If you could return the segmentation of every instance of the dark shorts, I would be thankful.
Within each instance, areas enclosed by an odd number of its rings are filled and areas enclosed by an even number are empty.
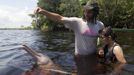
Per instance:
[[[75,61],[77,68],[77,74],[80,75],[94,75],[95,73],[94,74],[95,70],[95,66],[97,61],[96,58],[97,60],[96,55],[96,53],[91,53],[93,54],[85,55],[80,55],[78,54],[74,56]]]

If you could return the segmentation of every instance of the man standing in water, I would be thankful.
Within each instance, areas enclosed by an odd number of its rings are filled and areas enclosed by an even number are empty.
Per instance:
[[[99,33],[99,31],[103,29],[104,26],[102,22],[97,20],[97,16],[99,13],[99,8],[97,2],[93,1],[89,1],[83,8],[84,9],[83,16],[84,14],[83,18],[73,17],[65,17],[60,15],[56,13],[50,12],[46,10],[39,7],[35,10],[35,13],[43,14],[44,15],[51,20],[63,23],[65,26],[65,27],[70,29],[73,30],[73,31],[75,35],[75,62],[77,67],[77,71],[78,75],[94,75],[94,71],[95,67],[94,69],[96,62],[96,58],[97,44],[97,40]]]

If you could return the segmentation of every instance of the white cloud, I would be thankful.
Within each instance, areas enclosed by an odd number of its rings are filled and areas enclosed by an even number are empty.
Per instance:
[[[33,2],[33,1],[37,3],[39,1],[37,0],[29,0]]]
[[[32,20],[30,16],[28,16],[28,14],[33,13],[33,9],[29,9],[26,5],[24,8],[25,9],[16,8],[18,7],[9,6],[5,5],[7,6],[2,5],[4,6],[0,5],[0,28],[5,28],[10,27],[8,28],[20,27],[22,25],[28,26],[32,24],[31,23]]]

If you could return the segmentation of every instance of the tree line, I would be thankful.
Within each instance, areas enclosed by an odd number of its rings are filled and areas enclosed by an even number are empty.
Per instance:
[[[100,20],[106,25],[104,26],[112,26],[114,28],[134,28],[134,0],[97,0],[98,4],[99,4],[100,10],[98,18]],[[52,12],[54,12],[64,16],[73,17],[82,17],[83,15],[83,6],[90,0],[38,0],[37,6],[38,5],[40,7]],[[37,29],[49,31],[68,30],[60,23],[53,22],[45,17],[45,16],[38,14],[31,14],[29,15],[33,18],[32,25],[35,29]]]

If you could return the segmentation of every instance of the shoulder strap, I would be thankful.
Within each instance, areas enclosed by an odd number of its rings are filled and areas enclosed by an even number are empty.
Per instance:
[[[119,44],[115,43],[112,48],[112,54],[114,55],[113,51],[115,47],[115,46],[119,46]]]
[[[103,47],[104,51],[104,56],[108,51],[108,45],[104,45]]]

